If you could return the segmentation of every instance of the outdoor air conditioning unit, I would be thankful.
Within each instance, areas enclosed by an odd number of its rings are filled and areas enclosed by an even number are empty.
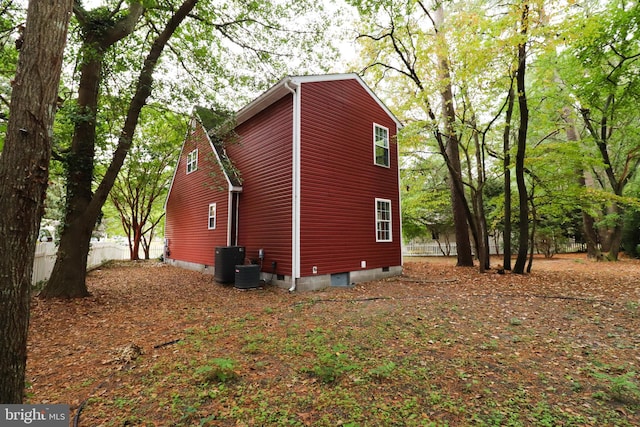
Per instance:
[[[226,246],[224,247],[215,247],[215,265],[214,278],[216,282],[225,284],[228,283],[233,283],[235,280],[235,266],[244,264],[245,256],[245,248],[242,246]]]

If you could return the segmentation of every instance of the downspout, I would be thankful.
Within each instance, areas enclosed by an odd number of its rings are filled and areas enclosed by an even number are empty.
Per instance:
[[[239,226],[239,211],[240,195],[239,191],[234,193],[235,199],[235,229],[234,244],[238,246]]]
[[[292,175],[292,256],[292,266],[291,277],[292,283],[289,292],[295,291],[299,274],[300,264],[300,253],[299,249],[300,243],[300,226],[299,222],[300,214],[300,99],[298,89],[301,87],[289,79],[284,82],[284,87],[293,94],[293,132]]]

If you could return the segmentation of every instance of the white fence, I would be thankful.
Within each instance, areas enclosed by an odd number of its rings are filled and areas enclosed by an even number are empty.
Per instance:
[[[111,260],[126,260],[130,259],[130,251],[128,245],[124,245],[114,241],[104,241],[102,242],[92,242],[89,254],[88,255],[87,268],[90,269]],[[49,278],[55,263],[57,248],[53,242],[38,242],[36,247],[32,278],[32,284],[36,284]],[[150,250],[150,259],[159,258],[163,253],[163,244],[160,242],[152,242]],[[139,252],[141,260],[144,257],[144,253],[141,248]]]
[[[436,243],[421,243],[409,242],[403,246],[403,256],[442,256],[446,255],[453,256],[457,256],[456,243],[451,241],[448,246],[443,243],[442,242],[441,247]],[[571,253],[583,251],[586,249],[584,245],[579,243],[568,243],[561,246],[558,251],[560,253]],[[502,254],[502,248],[500,247],[496,248],[496,244],[490,244],[490,254],[493,255]]]

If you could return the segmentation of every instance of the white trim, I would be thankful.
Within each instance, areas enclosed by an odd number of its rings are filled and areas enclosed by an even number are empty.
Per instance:
[[[227,211],[227,246],[230,246],[232,238],[231,235],[233,216],[233,201],[234,193],[230,191],[228,192]]]
[[[375,198],[375,208],[374,206],[375,214],[375,226],[376,242],[383,242],[387,243],[389,242],[393,242],[393,235],[392,230],[393,224],[392,205],[392,201],[389,199]],[[383,220],[379,220],[378,215],[378,203],[381,202],[388,203],[389,211],[389,221]],[[389,239],[380,239],[378,235],[378,226],[379,222],[388,222],[389,226],[389,230],[388,231],[389,235]]]
[[[290,93],[290,87],[286,85],[293,83],[299,86],[305,83],[345,80],[356,80],[395,123],[398,130],[402,127],[401,123],[395,116],[377,96],[373,92],[357,73],[341,73],[339,74],[313,75],[303,76],[295,76],[285,77],[257,98],[236,113],[236,126],[240,125],[281,98]]]
[[[216,229],[217,221],[217,203],[213,202],[215,203],[210,203],[208,207],[208,212],[207,229],[212,230]],[[213,206],[213,210],[214,214],[212,218],[211,213],[211,212]],[[213,217],[213,227],[211,224],[211,220]]]
[[[291,80],[284,81],[284,87],[293,95],[292,128],[292,204],[292,270],[291,274],[292,280],[292,287],[288,290],[293,291],[296,287],[296,281],[300,276],[300,214],[301,210],[300,199],[301,192],[300,179],[301,175],[300,168],[301,139],[300,124],[301,100],[301,85],[294,84]]]
[[[296,76],[291,78],[294,82],[299,83],[332,81],[353,79],[357,81],[386,113],[396,124],[398,129],[402,127],[401,123],[395,116],[368,86],[357,73],[339,73],[337,74],[316,75],[300,76]]]
[[[390,156],[391,152],[390,141],[390,135],[389,128],[386,127],[374,122],[373,125],[373,155],[374,165],[387,168],[391,168],[391,161]],[[387,153],[387,164],[381,164],[377,162],[377,155],[376,150],[379,145],[377,144],[376,131],[378,128],[386,131],[386,147]]]
[[[401,266],[405,265],[404,264],[404,253],[402,249],[404,241],[403,232],[402,209],[402,193],[401,188],[402,184],[401,180],[400,171],[399,148],[396,151],[396,167],[398,183],[397,195],[398,199],[398,221],[399,235],[401,250]]]

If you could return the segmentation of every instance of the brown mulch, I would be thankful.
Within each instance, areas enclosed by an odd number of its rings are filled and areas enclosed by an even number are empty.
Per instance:
[[[456,368],[456,377],[437,378],[438,388],[462,399],[464,393],[487,397],[488,389],[497,394],[508,390],[509,384],[528,384],[527,393],[542,395],[568,413],[585,413],[586,426],[594,404],[590,399],[599,389],[584,388],[591,377],[586,372],[587,366],[607,366],[602,372],[637,373],[627,379],[638,382],[637,368],[640,363],[640,261],[627,259],[612,263],[588,261],[582,254],[536,259],[531,275],[479,273],[476,268],[456,268],[450,258],[407,259],[403,276],[344,288],[332,288],[317,292],[295,293],[269,286],[247,292],[216,284],[211,276],[168,266],[155,261],[114,263],[89,273],[87,281],[92,297],[74,300],[43,300],[34,297],[31,312],[27,370],[29,403],[68,403],[74,412],[90,398],[109,394],[108,381],[125,381],[118,374],[140,355],[149,364],[165,360],[177,351],[175,344],[191,332],[251,315],[267,336],[288,334],[282,323],[295,316],[302,328],[313,329],[329,322],[348,322],[358,328],[356,319],[373,318],[374,312],[407,317],[407,329],[417,319],[431,324],[434,332],[444,323],[449,341],[426,337],[426,361],[447,358],[458,360],[471,350],[477,353],[469,366]],[[612,402],[606,406],[628,425],[640,425],[636,401],[628,405]],[[110,415],[97,404],[83,412],[81,425],[109,425]],[[571,400],[559,394],[555,402],[553,396],[564,378],[582,378]],[[218,344],[225,347],[223,354],[235,355],[244,342],[231,334]],[[265,381],[259,369],[246,369],[246,381]],[[298,416],[301,423],[312,425],[321,418],[309,412]],[[463,425],[455,413],[440,414],[451,425]],[[478,381],[468,383],[468,390],[460,390],[460,378],[465,375]],[[432,420],[440,418],[436,412],[425,414]],[[411,354],[411,349],[398,348],[398,353]],[[273,370],[268,375],[285,375]],[[636,399],[632,389],[630,399]]]

